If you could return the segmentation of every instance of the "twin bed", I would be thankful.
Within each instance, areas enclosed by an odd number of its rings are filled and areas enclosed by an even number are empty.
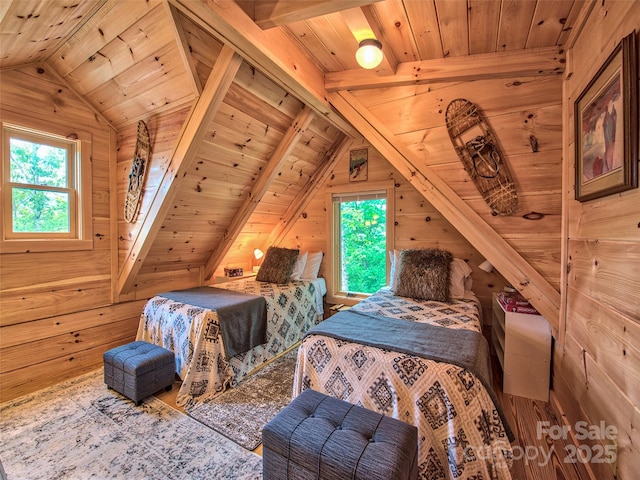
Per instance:
[[[234,385],[257,367],[295,345],[310,328],[322,320],[323,306],[322,299],[327,290],[324,279],[316,277],[323,254],[298,254],[297,250],[270,248],[257,277],[231,281],[219,285],[159,294],[148,301],[143,310],[136,338],[167,348],[175,353],[176,371],[183,382],[177,396],[177,404],[186,407],[213,398]],[[238,348],[230,352],[225,343],[224,324],[221,320],[220,309],[215,307],[218,298],[229,295],[232,291],[265,300],[265,310],[262,342],[248,343],[248,349]]]
[[[511,442],[514,438],[505,420],[491,386],[488,343],[475,327],[479,326],[476,300],[470,296],[454,300],[451,304],[398,297],[386,287],[354,307],[335,315],[311,330],[299,347],[293,397],[309,388],[418,426],[418,459],[420,479],[509,479],[512,460]]]
[[[237,356],[225,358],[215,311],[200,312],[197,306],[173,304],[164,297],[154,297],[146,306],[138,336],[176,351],[178,372],[184,381],[178,399],[182,404],[214,396],[241,378],[261,363],[277,355],[303,338],[298,353],[293,392],[293,397],[310,388],[418,426],[420,478],[438,479],[481,478],[509,479],[513,437],[492,388],[488,345],[481,333],[482,317],[479,303],[470,290],[470,269],[462,261],[452,258],[449,252],[436,250],[406,250],[392,254],[392,282],[359,304],[318,324],[318,300],[325,291],[323,280],[295,281],[282,285],[251,280],[226,283],[225,287],[262,295],[267,299],[269,341]],[[217,341],[199,339],[211,328],[215,332]],[[208,325],[197,333],[194,324]],[[186,334],[186,323],[193,332]]]
[[[419,477],[427,479],[509,479],[513,455],[511,443],[514,439],[492,388],[489,346],[481,332],[482,319],[480,303],[471,291],[470,268],[461,260],[455,259],[446,250],[430,249],[395,252],[392,257],[392,283],[349,310],[340,312],[310,330],[299,347],[293,397],[310,388],[415,425],[418,429],[418,455]]]

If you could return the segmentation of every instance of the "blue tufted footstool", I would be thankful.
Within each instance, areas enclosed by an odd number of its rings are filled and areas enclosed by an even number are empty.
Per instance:
[[[104,353],[104,380],[108,387],[124,395],[132,400],[138,405],[142,404],[142,399],[155,393],[162,389],[171,390],[175,377],[175,358],[174,353],[162,347],[143,341],[137,341],[114,348]]]
[[[308,479],[339,480],[351,479],[372,480],[417,479],[417,427],[309,389],[304,391],[274,417],[264,428],[262,433],[263,447],[263,480],[295,479],[304,480]]]

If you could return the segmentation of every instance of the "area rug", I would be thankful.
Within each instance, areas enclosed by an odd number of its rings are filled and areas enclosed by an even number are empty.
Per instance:
[[[294,349],[243,380],[234,388],[211,400],[186,409],[187,414],[249,450],[253,450],[260,445],[262,429],[273,417],[291,401],[293,386],[293,377],[295,368],[297,349]]]
[[[103,370],[100,369],[72,380],[0,405],[0,458],[9,480],[65,479],[142,479],[146,480],[187,479],[262,479],[262,461],[260,456],[246,450],[209,428],[153,397],[147,398],[139,407],[113,390],[108,390],[103,380]]]

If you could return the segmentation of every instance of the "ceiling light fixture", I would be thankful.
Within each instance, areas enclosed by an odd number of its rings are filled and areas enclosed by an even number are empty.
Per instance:
[[[380,65],[383,59],[382,46],[381,42],[376,39],[371,38],[363,40],[359,43],[359,47],[356,53],[356,60],[361,67],[367,69],[373,69]]]

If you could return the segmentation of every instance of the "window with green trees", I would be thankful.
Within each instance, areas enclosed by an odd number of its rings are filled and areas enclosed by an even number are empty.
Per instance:
[[[77,141],[57,136],[11,126],[3,126],[3,183],[4,197],[3,214],[4,238],[11,239],[75,238],[78,220],[78,203],[77,180],[78,176]]]
[[[337,194],[333,196],[334,214],[334,245],[339,246],[339,251],[334,252],[336,269],[334,273],[339,279],[338,290],[348,295],[357,294],[372,294],[387,283],[386,260],[385,253],[387,249],[387,208],[386,191]]]

